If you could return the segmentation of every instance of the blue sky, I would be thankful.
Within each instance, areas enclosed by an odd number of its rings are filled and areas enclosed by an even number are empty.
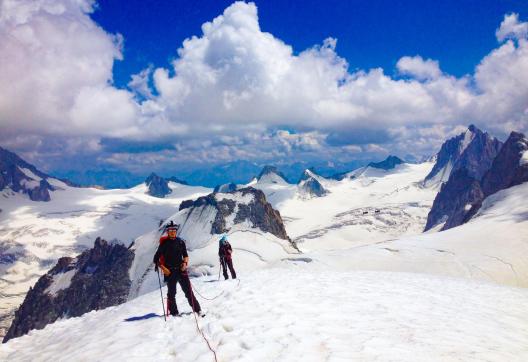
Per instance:
[[[256,163],[349,165],[356,161],[377,161],[391,154],[414,160],[434,154],[445,139],[461,132],[471,123],[503,139],[511,130],[528,131],[528,3],[524,1],[260,1],[253,2],[183,1],[37,0],[2,2],[0,24],[0,52],[3,56],[0,76],[0,144],[50,172],[113,169],[144,176],[153,171],[175,175],[242,160]]]
[[[487,53],[496,46],[495,30],[507,13],[528,14],[528,1],[495,1],[491,0],[473,1],[382,1],[378,0],[370,1],[285,1],[268,0],[255,2],[259,10],[259,21],[263,30],[271,33],[291,45],[298,52],[317,44],[327,37],[338,38],[338,54],[349,61],[351,68],[367,69],[381,66],[389,73],[394,72],[396,63],[402,56],[419,54],[423,57],[439,60],[447,73],[459,76],[473,72],[474,68]],[[99,9],[92,14],[92,18],[109,32],[123,34],[125,38],[124,60],[116,62],[114,69],[114,79],[117,86],[126,86],[131,74],[137,73],[152,63],[155,67],[167,67],[176,50],[184,39],[200,33],[200,26],[220,14],[233,1],[204,1],[130,0],[125,3],[113,0],[98,1]]]

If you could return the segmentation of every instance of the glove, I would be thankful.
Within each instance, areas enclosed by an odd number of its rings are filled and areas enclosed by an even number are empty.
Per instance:
[[[180,270],[183,272],[185,272],[187,268],[187,263],[185,262],[183,262],[180,267]]]

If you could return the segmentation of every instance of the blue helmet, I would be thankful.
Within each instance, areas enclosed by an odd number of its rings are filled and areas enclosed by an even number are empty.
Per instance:
[[[220,243],[225,243],[223,242],[227,241],[227,236],[225,235],[223,235],[220,240]]]

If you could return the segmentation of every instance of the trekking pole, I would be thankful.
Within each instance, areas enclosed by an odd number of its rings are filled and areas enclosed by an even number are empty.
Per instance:
[[[166,322],[166,317],[165,308],[163,300],[162,288],[161,281],[159,273],[159,269],[157,272],[159,284],[160,290],[160,294],[162,303],[162,307],[164,319]]]
[[[222,268],[222,264],[220,260],[219,270],[218,281],[220,281],[220,275]]]

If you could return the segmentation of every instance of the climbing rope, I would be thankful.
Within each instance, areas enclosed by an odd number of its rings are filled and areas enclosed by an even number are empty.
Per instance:
[[[193,293],[193,289],[192,284],[188,278],[191,293],[191,297],[193,313],[196,326],[198,332],[199,332],[206,343],[210,351],[213,353],[215,362],[218,362],[216,352],[211,346],[209,341],[202,330],[199,326],[197,317],[196,316],[194,300],[195,300]]]

